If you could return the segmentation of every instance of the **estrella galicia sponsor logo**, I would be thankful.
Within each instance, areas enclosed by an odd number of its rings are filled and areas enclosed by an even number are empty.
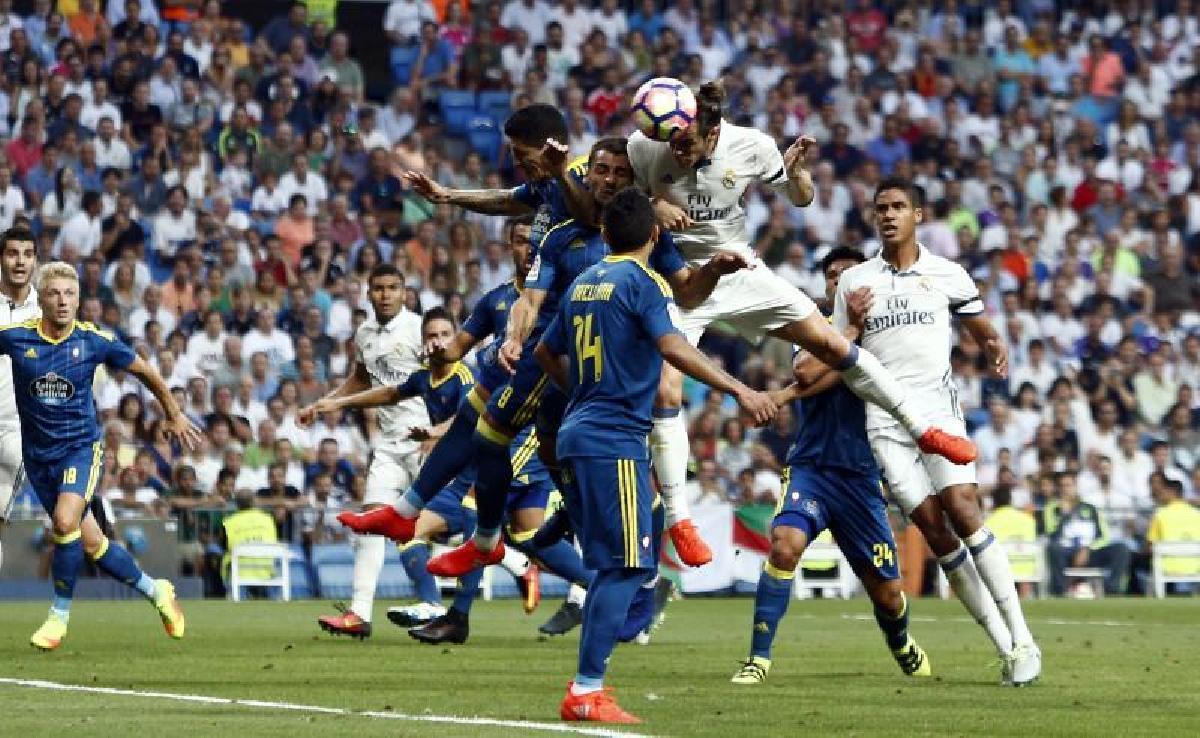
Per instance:
[[[33,396],[44,404],[51,405],[57,405],[65,403],[75,395],[75,387],[68,379],[52,371],[32,381],[30,391]]]

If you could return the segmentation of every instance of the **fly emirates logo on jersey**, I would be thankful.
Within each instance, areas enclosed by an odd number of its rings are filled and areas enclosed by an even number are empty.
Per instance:
[[[884,303],[884,314],[867,316],[864,321],[864,334],[871,334],[899,327],[919,325],[934,325],[936,321],[934,311],[920,309],[920,300],[907,296],[888,297]]]
[[[715,221],[728,219],[735,206],[719,207],[712,207],[713,196],[704,194],[688,194],[687,199],[687,206],[686,211],[689,218],[694,221],[699,222]]]

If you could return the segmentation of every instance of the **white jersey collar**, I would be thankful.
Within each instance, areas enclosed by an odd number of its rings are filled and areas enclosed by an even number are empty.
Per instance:
[[[36,289],[31,285],[26,298],[22,303],[18,304],[11,300],[5,295],[0,295],[0,298],[8,301],[12,310],[22,309],[38,305],[38,295]]]
[[[917,244],[918,254],[917,258],[910,267],[902,271],[897,269],[882,256],[882,248],[878,257],[882,270],[898,275],[922,275],[927,269],[931,254],[925,246],[918,241]]]

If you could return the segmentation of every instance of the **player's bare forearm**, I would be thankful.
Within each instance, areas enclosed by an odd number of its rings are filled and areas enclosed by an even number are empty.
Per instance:
[[[1006,345],[990,321],[982,315],[975,315],[960,319],[962,323],[982,349],[988,361],[990,371],[999,376],[1006,376],[1008,359]]]
[[[371,380],[366,368],[363,364],[356,362],[353,369],[336,389],[326,395],[324,399],[336,399],[360,393],[371,388]]]
[[[686,309],[694,308],[706,301],[715,289],[721,278],[742,269],[753,268],[752,264],[745,256],[732,252],[718,253],[699,268],[684,268],[667,277],[672,288],[676,303]]]
[[[789,173],[788,195],[791,202],[798,207],[806,207],[812,202],[815,196],[815,190],[810,172],[806,169],[800,168]]]
[[[570,214],[579,221],[585,223],[597,223],[599,219],[599,209],[590,190],[582,186],[581,182],[564,169],[554,175],[562,190],[566,207]]]
[[[506,329],[506,340],[523,345],[531,333],[539,311],[545,299],[546,291],[537,289],[527,288],[521,294],[518,300],[511,308]]]
[[[796,358],[793,368],[793,377],[795,382],[807,393],[803,396],[809,396],[817,393],[808,391],[819,383],[824,383],[821,391],[833,386],[841,376],[838,372],[808,352],[801,352]],[[842,335],[849,341],[853,342],[857,340],[860,332],[856,325],[851,324],[841,331]],[[831,377],[830,381],[824,384],[825,379]]]
[[[183,412],[175,400],[161,374],[151,365],[139,356],[126,368],[127,372],[133,375],[150,391],[162,408],[167,420],[172,421],[182,416]]]
[[[335,407],[329,409],[342,409],[380,407],[394,404],[408,397],[396,387],[386,386],[380,386],[359,392],[335,398],[329,398],[320,402],[328,402]]]
[[[560,389],[567,390],[569,381],[567,371],[561,357],[554,354],[546,344],[540,342],[535,350],[534,358],[542,369]]]
[[[493,189],[491,190],[452,190],[448,193],[450,203],[471,211],[487,215],[522,215],[531,212],[531,207],[515,199],[511,190],[505,189]]]
[[[439,440],[445,435],[454,419],[453,415],[452,417],[442,422],[432,426],[427,429],[427,435],[429,440]]]

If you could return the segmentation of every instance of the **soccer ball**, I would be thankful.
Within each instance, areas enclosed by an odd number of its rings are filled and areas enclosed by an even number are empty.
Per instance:
[[[697,108],[696,99],[687,85],[676,79],[663,77],[651,79],[642,85],[633,96],[632,111],[633,120],[638,129],[648,138],[659,141],[669,141],[675,131],[688,128],[696,118]]]

